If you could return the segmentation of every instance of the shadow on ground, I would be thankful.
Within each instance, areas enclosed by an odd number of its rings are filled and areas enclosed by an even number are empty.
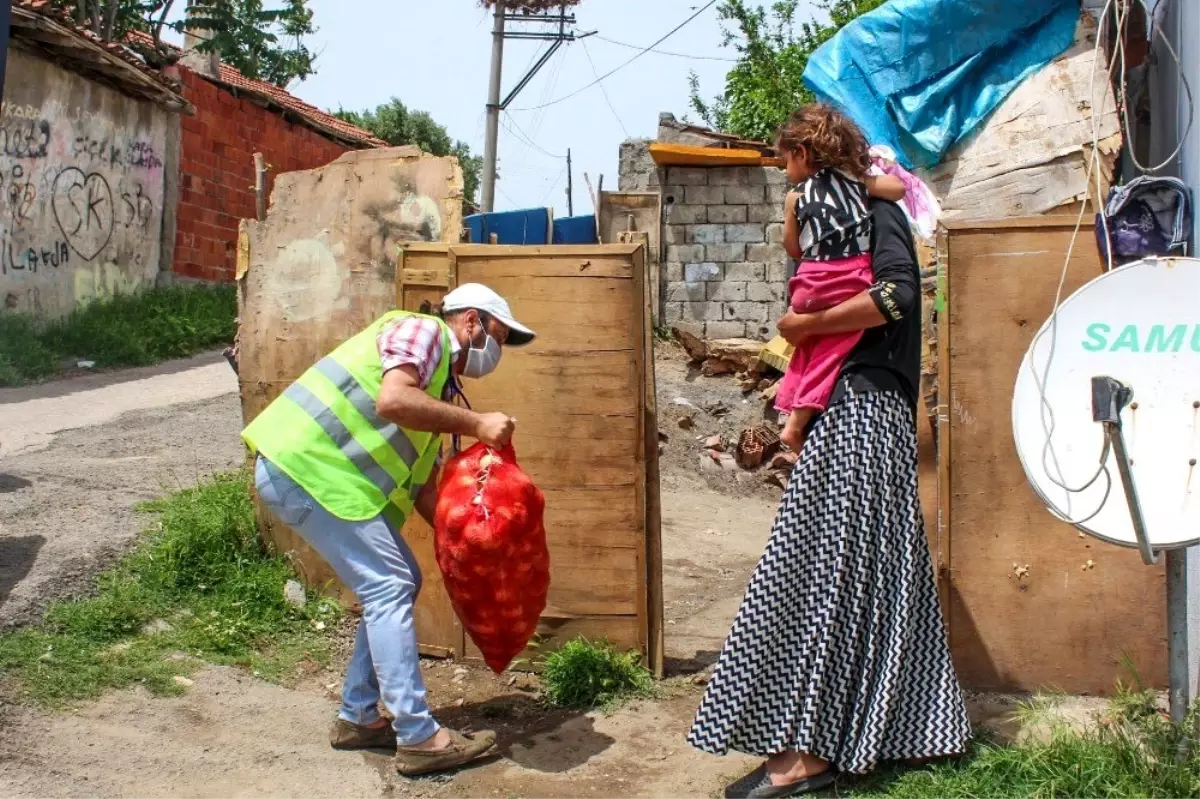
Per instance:
[[[32,486],[32,482],[16,475],[0,473],[0,494],[14,493],[28,487]]]
[[[46,537],[38,535],[10,538],[0,538],[0,607],[5,604],[13,590],[31,571],[40,551],[46,542]],[[0,476],[0,481],[8,476]]]
[[[692,675],[706,671],[717,662],[720,652],[711,650],[696,651],[691,657],[684,658],[678,657],[665,657],[664,662],[664,676],[669,677]]]
[[[524,768],[548,774],[562,773],[582,765],[612,746],[614,738],[596,731],[593,719],[579,711],[553,708],[530,696],[507,695],[476,703],[436,710],[435,714],[442,723],[453,729],[491,728],[497,732],[497,747],[500,754]]]

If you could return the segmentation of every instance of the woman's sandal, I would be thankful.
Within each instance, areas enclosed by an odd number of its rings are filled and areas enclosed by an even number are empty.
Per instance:
[[[819,790],[832,784],[836,779],[836,771],[831,765],[823,771],[786,785],[778,786],[773,784],[764,764],[749,774],[727,786],[723,795],[729,799],[772,799],[778,797],[793,797]]]

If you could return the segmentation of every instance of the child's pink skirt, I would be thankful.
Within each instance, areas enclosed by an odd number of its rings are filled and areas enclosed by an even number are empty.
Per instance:
[[[863,330],[849,333],[812,337],[804,341],[795,351],[777,392],[775,407],[784,413],[799,409],[825,410],[844,361],[862,337]],[[870,254],[829,261],[801,261],[796,274],[789,282],[790,307],[798,313],[810,313],[838,305],[867,290],[874,282]]]

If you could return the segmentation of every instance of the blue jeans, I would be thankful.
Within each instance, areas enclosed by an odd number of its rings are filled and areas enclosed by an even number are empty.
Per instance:
[[[305,490],[271,462],[260,456],[256,462],[255,481],[260,501],[307,542],[331,565],[342,582],[355,593],[363,608],[363,618],[357,630],[355,647],[343,684],[340,719],[359,725],[371,725],[379,720],[378,704],[380,700],[393,716],[398,745],[414,745],[430,738],[440,729],[426,704],[426,691],[421,672],[414,625],[413,606],[422,584],[419,567],[394,520],[381,515],[365,521],[349,521],[330,514]]]

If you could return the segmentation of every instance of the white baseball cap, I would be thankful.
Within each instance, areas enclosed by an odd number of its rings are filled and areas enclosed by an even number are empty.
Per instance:
[[[494,291],[486,286],[476,283],[468,283],[459,286],[445,296],[442,306],[443,313],[447,313],[473,309],[494,318],[510,331],[506,346],[520,347],[529,343],[537,336],[532,330],[516,321],[507,301]]]

